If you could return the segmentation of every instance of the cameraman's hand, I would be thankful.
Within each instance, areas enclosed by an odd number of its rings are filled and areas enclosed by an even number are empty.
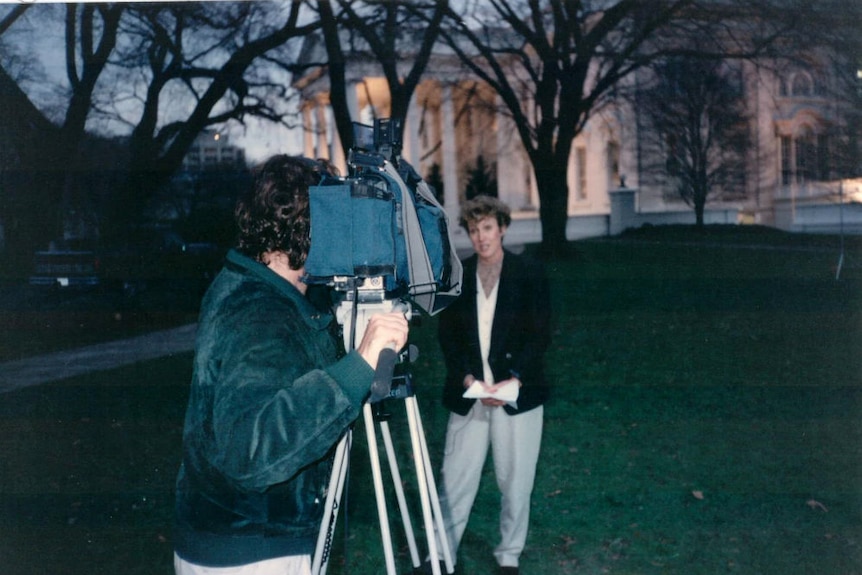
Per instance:
[[[383,349],[388,347],[397,351],[401,349],[406,345],[409,329],[407,320],[404,314],[399,311],[372,315],[369,321],[357,351],[373,369],[377,369],[377,364],[380,353]]]

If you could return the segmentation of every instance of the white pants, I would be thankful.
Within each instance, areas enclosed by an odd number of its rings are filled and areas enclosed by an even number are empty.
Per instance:
[[[477,401],[466,416],[451,414],[447,426],[446,443],[441,475],[443,487],[440,497],[449,544],[454,558],[463,536],[480,483],[482,471],[489,447],[491,447],[496,481],[501,494],[500,531],[501,541],[493,552],[500,566],[517,566],[526,541],[530,511],[530,503],[541,440],[543,421],[543,406],[511,417],[500,407],[487,407]]]
[[[233,567],[206,567],[190,563],[174,554],[175,575],[311,575],[311,558],[307,555],[286,556]]]

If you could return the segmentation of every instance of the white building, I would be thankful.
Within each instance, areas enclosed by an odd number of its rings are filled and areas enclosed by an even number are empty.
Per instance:
[[[220,167],[233,167],[245,165],[245,157],[243,149],[237,147],[231,144],[228,134],[213,130],[204,130],[197,137],[183,160],[182,171],[197,172]]]
[[[786,68],[781,71],[747,62],[742,70],[743,90],[751,120],[752,146],[746,169],[745,189],[720,192],[707,205],[706,223],[760,223],[790,230],[835,232],[839,217],[845,230],[862,233],[862,180],[837,180],[829,162],[834,127],[842,122],[840,107],[831,96],[830,77],[814,66]],[[414,95],[406,120],[402,155],[427,179],[435,163],[442,174],[445,206],[451,221],[455,221],[469,172],[480,155],[495,169],[499,197],[511,206],[524,234],[540,234],[537,220],[538,196],[529,160],[509,119],[480,102],[495,102],[491,89],[471,79],[451,81],[464,72],[460,67],[447,68],[446,56],[439,56]],[[630,100],[596,111],[573,143],[568,172],[569,238],[612,233],[608,222],[615,192],[623,184],[633,191],[633,218],[622,222],[622,229],[644,223],[694,223],[694,212],[667,187],[644,174],[644,132],[646,123]],[[329,103],[328,76],[320,70],[299,79],[295,85],[302,93],[304,121],[304,154],[329,159],[344,172],[346,164]],[[351,118],[364,123],[389,116],[389,93],[375,62],[354,61],[347,67]],[[635,86],[645,77],[630,76],[628,81]]]

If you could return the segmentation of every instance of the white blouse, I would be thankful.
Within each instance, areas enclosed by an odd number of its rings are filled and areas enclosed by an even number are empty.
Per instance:
[[[488,361],[491,339],[491,335],[495,312],[499,283],[499,277],[490,294],[486,297],[477,269],[476,281],[477,283],[477,293],[476,297],[478,321],[478,331],[480,344],[480,348],[484,371],[483,375],[484,381],[488,384],[493,384],[495,380]]]

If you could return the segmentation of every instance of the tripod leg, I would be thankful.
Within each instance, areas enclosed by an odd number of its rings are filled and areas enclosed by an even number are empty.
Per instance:
[[[429,552],[431,566],[433,575],[440,575],[437,546],[431,509],[427,477],[427,466],[425,465],[422,444],[422,440],[419,436],[418,410],[415,401],[415,397],[409,397],[405,399],[417,477],[419,485],[420,498]],[[447,567],[451,572],[451,568],[447,563]]]
[[[426,438],[417,402],[414,396],[412,405],[415,412],[417,432],[422,452],[422,458],[425,466],[428,489],[430,499],[436,524],[437,531],[442,548],[444,560],[448,573],[454,573],[454,564],[448,539],[445,527],[436,484],[428,450]]]
[[[337,446],[334,458],[333,467],[324,508],[324,513],[319,533],[312,565],[312,575],[325,575],[331,549],[332,537],[334,533],[337,516],[349,463],[349,455],[352,439],[352,431],[348,430]]]
[[[363,408],[363,412],[367,438],[368,448],[375,490],[384,553],[388,575],[395,575],[395,566],[394,557],[383,485],[373,417],[370,404],[366,403]]]
[[[393,482],[405,532],[411,556],[413,567],[418,568],[421,564],[412,524],[407,505],[401,478],[388,424],[385,420],[380,422],[381,433],[386,451]]]

